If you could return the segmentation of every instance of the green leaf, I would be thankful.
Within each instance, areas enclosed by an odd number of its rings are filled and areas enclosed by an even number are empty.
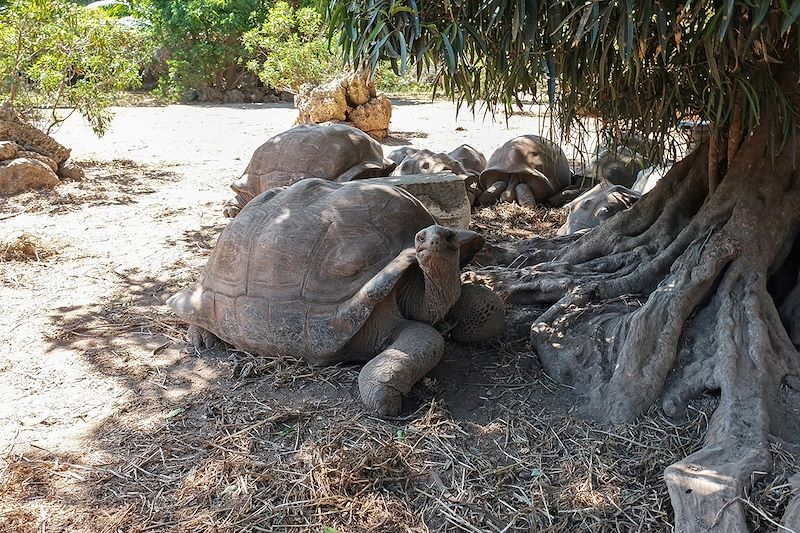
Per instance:
[[[220,496],[225,496],[229,494],[233,494],[238,492],[240,488],[236,485],[227,485],[224,490],[220,493]]]
[[[442,33],[441,36],[442,42],[444,46],[447,53],[447,64],[449,72],[455,71],[456,67],[455,54],[452,46],[449,39],[446,34]]]
[[[173,409],[166,414],[165,414],[164,418],[167,419],[173,418],[180,415],[185,412],[185,408],[179,407],[174,409]]]
[[[396,3],[390,8],[389,13],[389,18],[393,17],[399,13],[414,13],[414,9],[408,6],[405,6],[399,3]]]
[[[754,31],[759,27],[760,27],[766,16],[769,10],[771,3],[770,1],[761,0],[758,6],[758,9],[753,19],[751,30]]]
[[[398,37],[400,54],[400,73],[401,75],[406,72],[407,64],[407,45],[405,37],[402,32],[397,32]]]
[[[734,0],[725,0],[725,4],[722,12],[720,25],[717,31],[716,40],[720,43],[722,42],[726,34],[732,18],[733,16]]]
[[[787,34],[791,28],[795,23],[797,19],[800,14],[800,0],[795,0],[791,7],[785,15],[784,20],[782,24],[780,33],[783,35]]]

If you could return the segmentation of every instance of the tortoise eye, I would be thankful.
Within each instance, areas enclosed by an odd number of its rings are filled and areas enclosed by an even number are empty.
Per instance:
[[[420,242],[424,242],[425,240],[425,234],[423,233],[421,233],[417,235],[417,240]]]

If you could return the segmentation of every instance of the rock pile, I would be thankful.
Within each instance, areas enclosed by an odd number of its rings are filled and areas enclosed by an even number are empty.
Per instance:
[[[375,139],[381,139],[387,136],[392,109],[390,100],[382,93],[377,91],[373,82],[365,74],[351,73],[340,77],[321,85],[304,84],[295,97],[294,102],[299,114],[297,122],[301,124],[306,123],[344,122],[364,131]]]
[[[9,105],[0,106],[0,194],[14,194],[32,189],[45,188],[52,188],[63,180],[81,180],[84,176],[83,170],[73,162],[69,160],[70,150],[66,148],[38,129],[26,123],[22,117]]]

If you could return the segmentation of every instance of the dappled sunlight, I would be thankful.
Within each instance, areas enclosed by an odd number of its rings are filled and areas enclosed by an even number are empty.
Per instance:
[[[693,494],[698,497],[707,496],[729,491],[738,484],[737,480],[731,476],[722,473],[714,469],[707,468],[703,468],[699,465],[692,463],[679,463],[672,465],[671,470],[670,482],[674,489],[678,491],[682,490],[685,494]]]

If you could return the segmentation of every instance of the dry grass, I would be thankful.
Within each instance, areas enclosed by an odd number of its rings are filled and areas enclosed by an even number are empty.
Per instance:
[[[653,410],[636,423],[609,428],[573,416],[534,409],[529,394],[544,395],[546,405],[565,404],[564,390],[543,377],[533,379],[523,366],[531,359],[523,342],[499,346],[504,355],[496,364],[506,373],[481,394],[494,398],[498,414],[483,423],[455,416],[438,400],[427,400],[410,416],[386,421],[364,413],[355,399],[321,394],[313,387],[346,390],[355,384],[357,367],[311,368],[291,358],[261,358],[231,351],[230,381],[222,381],[180,406],[166,405],[156,414],[139,408],[106,423],[83,459],[47,453],[12,456],[0,480],[0,531],[25,515],[39,530],[43,523],[56,530],[69,524],[69,531],[178,531],[182,532],[295,531],[383,532],[620,531],[671,531],[671,512],[661,475],[665,466],[700,448],[710,405],[696,407],[687,421],[676,425]],[[137,320],[117,317],[117,328],[138,327]]]
[[[509,342],[491,346],[501,357],[487,368],[485,395],[495,404],[497,414],[485,423],[454,415],[439,399],[427,400],[410,416],[386,421],[364,413],[355,398],[321,394],[322,389],[345,391],[354,386],[358,367],[310,368],[301,361],[285,357],[266,358],[235,351],[227,353],[227,375],[202,392],[178,405],[143,403],[105,423],[84,457],[65,456],[45,451],[12,456],[0,471],[0,531],[174,531],[187,533],[330,531],[347,532],[479,532],[672,531],[669,499],[661,476],[664,468],[699,449],[716,400],[707,398],[693,405],[685,422],[668,421],[655,407],[636,423],[607,427],[552,409],[571,402],[566,390],[526,367],[532,359],[525,342]],[[790,454],[774,447],[777,471],[758,482],[745,504],[754,531],[771,531],[795,490],[786,480],[797,467]],[[97,339],[147,331],[182,340],[182,327],[163,315],[145,313],[136,306],[107,305],[97,314],[103,316],[80,333]],[[547,410],[537,409],[530,395],[538,396]]]
[[[237,351],[212,354],[181,353],[173,348],[184,343],[185,326],[155,303],[155,295],[171,291],[196,275],[192,266],[175,265],[169,282],[128,276],[108,299],[58,319],[50,341],[79,351],[82,340],[92,344],[90,361],[95,369],[129,383],[131,402],[88,434],[81,454],[65,454],[37,448],[0,457],[0,531],[27,533],[36,531],[229,533],[238,532],[483,532],[542,531],[672,532],[670,503],[662,477],[664,467],[699,449],[716,400],[707,397],[692,406],[687,419],[678,423],[667,419],[655,407],[635,423],[608,427],[572,415],[570,392],[543,376],[525,339],[491,343],[467,354],[480,362],[480,372],[453,377],[454,383],[428,376],[415,388],[417,409],[403,418],[383,420],[363,412],[354,394],[358,366],[315,368],[289,357],[261,357]],[[552,235],[563,222],[563,211],[503,204],[475,212],[474,226],[496,240]],[[743,502],[754,531],[771,531],[796,489],[788,480],[798,467],[792,455],[775,446],[776,472],[761,479]],[[179,374],[193,372],[192,361],[216,370],[203,389],[172,397]],[[476,399],[492,408],[486,419],[468,416],[461,403]],[[447,400],[448,387],[459,389]]]
[[[85,488],[103,530],[144,531],[152,529],[189,532],[228,531],[321,531],[327,527],[341,532],[516,531],[671,531],[669,504],[659,475],[665,466],[698,448],[706,419],[699,411],[686,423],[677,427],[652,413],[640,422],[607,430],[568,416],[551,418],[527,413],[498,418],[483,426],[455,421],[438,403],[430,403],[405,421],[385,423],[345,407],[297,411],[252,402],[251,422],[231,422],[218,415],[215,432],[202,438],[192,420],[170,420],[147,440],[132,441],[126,461],[112,469],[96,465],[65,464],[53,458],[35,459],[17,457],[7,474],[0,521],[30,512],[46,500],[45,515],[53,525],[86,511],[72,498],[52,493],[52,477],[59,476]],[[49,480],[31,495],[31,480]]]
[[[770,448],[773,459],[773,472],[758,480],[750,491],[746,498],[741,498],[745,511],[748,524],[751,531],[780,531],[787,533],[787,529],[781,529],[778,525],[789,503],[793,497],[800,497],[800,463],[795,455],[786,450],[778,442],[772,442]]]
[[[13,261],[22,262],[36,261],[40,262],[58,253],[58,248],[54,243],[47,244],[44,240],[37,236],[26,232],[16,232],[15,234],[8,236],[2,241],[0,241],[0,262],[9,262]]]
[[[567,213],[565,208],[554,209],[541,206],[530,208],[515,203],[501,202],[492,206],[476,209],[472,215],[472,229],[481,233],[489,239],[496,241],[504,241],[537,237],[548,238],[556,235],[556,231],[566,220]]]

